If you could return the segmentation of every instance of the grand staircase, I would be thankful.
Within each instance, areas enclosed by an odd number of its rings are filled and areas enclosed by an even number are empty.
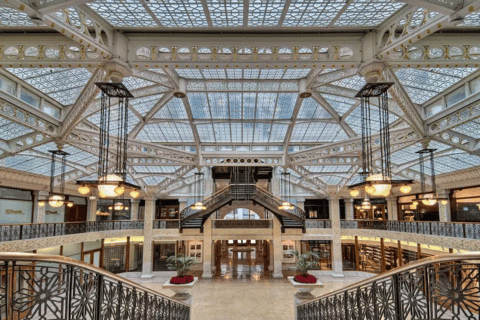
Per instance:
[[[204,222],[210,215],[224,206],[229,204],[233,201],[244,200],[252,201],[267,209],[278,217],[281,222],[283,228],[305,228],[305,212],[301,209],[295,206],[290,210],[283,210],[279,208],[283,201],[267,191],[252,184],[233,184],[218,191],[204,200],[205,210],[196,210],[191,207],[186,208],[180,212],[180,229],[191,228],[202,228]]]

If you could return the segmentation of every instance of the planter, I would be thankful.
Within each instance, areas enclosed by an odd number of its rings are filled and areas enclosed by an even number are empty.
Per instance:
[[[170,279],[162,285],[162,288],[167,289],[169,289],[175,292],[175,294],[172,298],[179,300],[186,300],[190,297],[189,290],[191,290],[196,282],[198,281],[198,277],[194,277],[194,281],[186,284],[174,284],[170,283]]]
[[[310,293],[315,289],[318,288],[322,288],[325,286],[321,282],[317,280],[317,282],[313,284],[303,283],[297,282],[292,278],[295,278],[291,276],[287,278],[292,284],[297,291],[299,291],[294,295],[299,299],[311,299],[315,297]]]

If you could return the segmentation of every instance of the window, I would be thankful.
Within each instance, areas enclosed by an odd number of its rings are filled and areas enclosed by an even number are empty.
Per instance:
[[[21,97],[20,95],[21,100],[37,108],[41,107],[40,106],[40,97],[39,97],[31,92],[22,87],[21,92]]]
[[[480,92],[480,77],[477,77],[477,78],[471,81],[470,84],[470,89],[472,94],[476,94],[474,93]]]
[[[318,218],[317,217],[317,211],[315,210],[309,210],[309,218],[314,219]]]
[[[13,81],[1,75],[0,76],[0,90],[1,90],[15,96],[16,94],[16,83]]]
[[[462,86],[446,96],[446,101],[447,107],[449,107],[466,98],[465,86]]]
[[[425,108],[426,116],[429,117],[430,117],[440,112],[444,108],[441,100],[439,100],[437,101]]]
[[[45,101],[43,105],[43,111],[47,114],[57,119],[60,119],[60,115],[61,111],[60,109]]]

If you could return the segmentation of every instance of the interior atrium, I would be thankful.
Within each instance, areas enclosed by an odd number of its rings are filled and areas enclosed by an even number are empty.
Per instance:
[[[397,319],[480,319],[480,0],[5,0],[0,3],[0,319],[92,319],[300,319]]]

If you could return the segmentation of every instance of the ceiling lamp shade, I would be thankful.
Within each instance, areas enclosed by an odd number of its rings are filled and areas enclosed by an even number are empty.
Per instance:
[[[409,184],[413,182],[412,180],[392,180],[390,149],[390,128],[388,99],[388,90],[394,83],[376,82],[369,82],[356,94],[355,98],[360,98],[361,120],[362,131],[361,135],[362,155],[361,153],[362,163],[361,182],[349,186],[349,189],[364,189],[367,194],[378,197],[386,197],[390,195],[393,186]],[[378,134],[373,135],[372,132],[377,131],[376,127],[372,127],[372,123],[378,123],[379,129]],[[372,104],[370,100],[377,100]],[[377,110],[378,114],[373,113]],[[378,78],[377,76],[374,81]]]
[[[117,202],[114,204],[114,208],[116,211],[120,211],[124,209],[124,206],[122,202]]]
[[[371,204],[369,199],[367,198],[365,198],[362,203],[362,209],[367,210],[371,209]]]
[[[127,174],[126,166],[128,154],[128,111],[129,99],[134,97],[129,90],[121,83],[100,82],[95,85],[101,89],[100,124],[98,171],[97,172],[98,180],[82,181],[76,181],[83,187],[90,187],[98,189],[99,197],[104,198],[113,198],[124,195],[127,189],[135,191],[141,187],[126,182]],[[110,159],[112,153],[115,153],[114,161]],[[87,190],[78,188],[80,193]],[[116,126],[114,130],[109,129]]]
[[[358,196],[360,192],[357,190],[352,190],[351,189],[350,194],[352,197],[356,197]]]
[[[77,190],[81,195],[87,195],[91,191],[89,187],[84,185],[80,186]]]
[[[445,199],[443,200],[442,200],[439,202],[443,205],[445,205],[449,202]]]
[[[195,205],[192,205],[192,209],[197,210],[205,210],[206,208],[206,206],[200,201],[198,201],[193,204]]]
[[[412,189],[412,187],[408,185],[404,185],[400,187],[400,192],[403,192],[401,193],[406,194],[410,193],[410,192]]]
[[[45,205],[45,201],[39,201],[38,204],[39,207],[44,207]]]
[[[279,206],[279,209],[282,210],[290,210],[294,209],[294,207],[291,203],[287,201],[283,201],[281,206]]]
[[[70,208],[74,206],[74,203],[69,201],[64,203],[68,206],[66,207],[69,207]]]
[[[61,207],[64,203],[64,197],[60,195],[52,195],[48,200],[49,205],[52,207],[56,208]]]
[[[435,199],[423,199],[422,202],[424,205],[431,206],[435,205],[437,202],[437,200]]]
[[[139,191],[135,190],[131,191],[129,195],[130,195],[131,198],[136,199],[138,198],[140,194]]]

